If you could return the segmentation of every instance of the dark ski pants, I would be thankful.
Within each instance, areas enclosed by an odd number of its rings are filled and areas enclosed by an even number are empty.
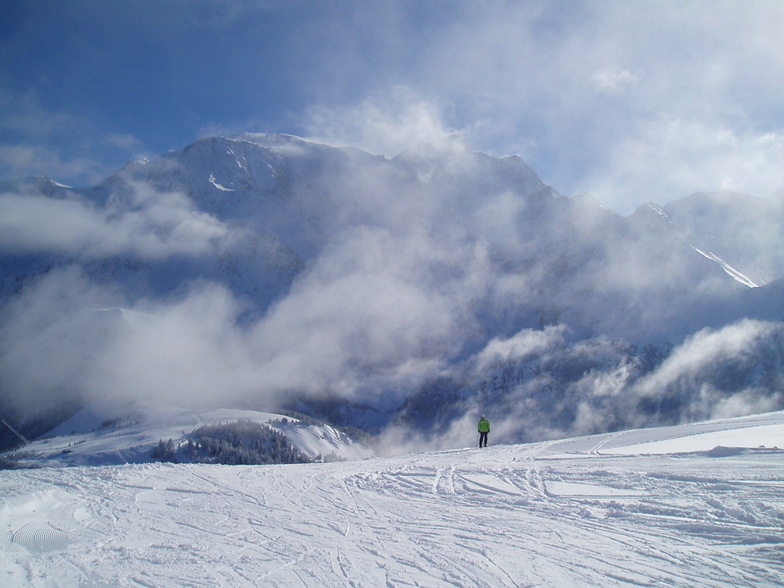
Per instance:
[[[485,447],[487,446],[488,436],[488,432],[480,432],[479,435],[479,447]]]

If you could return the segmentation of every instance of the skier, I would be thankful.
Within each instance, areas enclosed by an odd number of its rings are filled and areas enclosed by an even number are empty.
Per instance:
[[[483,414],[478,424],[479,438],[479,447],[487,447],[488,435],[490,428],[490,423]]]

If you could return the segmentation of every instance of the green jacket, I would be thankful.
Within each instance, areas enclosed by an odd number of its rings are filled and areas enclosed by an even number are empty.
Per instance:
[[[481,418],[478,424],[478,430],[481,434],[481,432],[485,432],[485,433],[490,431],[490,425],[489,421],[485,418]]]

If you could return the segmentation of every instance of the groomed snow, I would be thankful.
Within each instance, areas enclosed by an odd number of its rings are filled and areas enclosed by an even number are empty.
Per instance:
[[[236,466],[145,464],[4,471],[0,476],[0,584],[8,586],[547,586],[777,586],[784,577],[784,453],[779,449],[784,429],[784,412],[666,429],[653,429],[534,444],[458,450],[335,463],[282,466]]]

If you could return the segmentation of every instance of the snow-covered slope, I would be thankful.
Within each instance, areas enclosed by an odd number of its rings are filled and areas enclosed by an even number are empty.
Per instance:
[[[154,464],[5,471],[0,478],[0,570],[4,585],[37,587],[78,586],[439,586],[634,587],[644,586],[767,587],[779,585],[784,574],[784,451],[784,412],[670,428],[641,430],[526,445],[497,446],[336,463],[283,466],[225,466]]]
[[[176,407],[147,405],[130,408],[121,411],[89,406],[20,450],[12,453],[14,460],[22,467],[60,467],[82,465],[106,465],[144,463],[152,461],[151,452],[159,442],[172,440],[175,446],[183,443],[189,434],[199,427],[246,421],[263,424],[281,433],[298,449],[310,458],[360,459],[372,456],[373,452],[329,425],[301,423],[299,419],[276,414],[234,409],[202,409],[188,410]]]

